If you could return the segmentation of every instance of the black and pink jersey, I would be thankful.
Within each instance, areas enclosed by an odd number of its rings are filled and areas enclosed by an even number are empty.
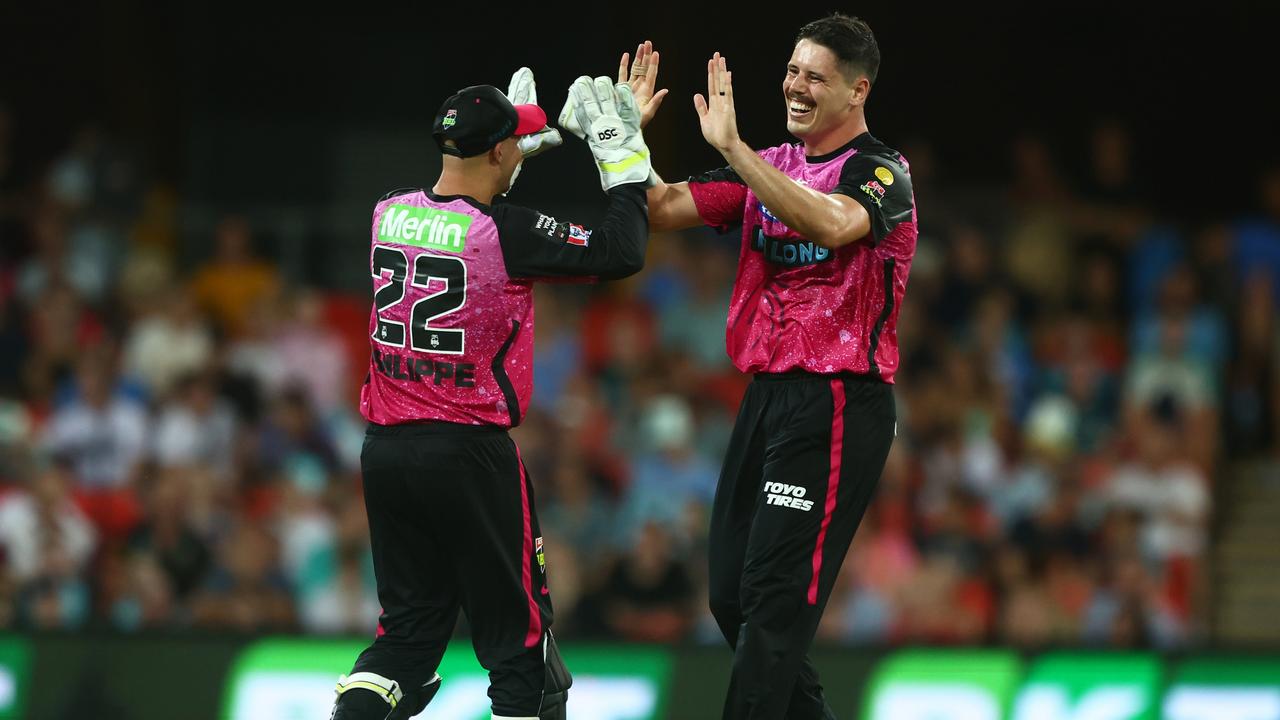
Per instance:
[[[510,204],[485,205],[465,196],[441,196],[419,189],[392,192],[377,203],[373,216],[370,261],[375,296],[369,326],[372,350],[370,373],[361,393],[361,413],[368,420],[383,426],[428,421],[513,427],[524,417],[532,390],[534,315],[531,284],[537,279],[618,278],[639,272],[643,264],[648,234],[647,205],[643,185],[633,184],[610,189],[606,220],[595,230]]]
[[[891,384],[899,363],[896,324],[917,240],[916,212],[907,159],[865,132],[837,151],[822,156],[806,157],[803,144],[788,144],[759,151],[760,156],[798,182],[820,192],[844,194],[857,200],[869,212],[872,230],[866,239],[832,251],[805,239],[776,218],[730,167],[689,179],[689,188],[702,221],[724,232],[741,223],[743,236],[735,285],[727,319],[726,338],[728,354],[740,371],[777,373],[798,370],[822,374],[845,373],[871,375]]]

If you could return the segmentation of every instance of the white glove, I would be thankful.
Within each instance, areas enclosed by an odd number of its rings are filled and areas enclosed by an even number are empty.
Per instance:
[[[557,123],[566,131],[580,139],[586,140],[586,135],[578,121],[574,110],[575,100],[571,91],[558,117]],[[651,170],[645,181],[646,187],[654,187],[660,180],[655,171]]]
[[[558,117],[557,124],[562,128],[571,134],[585,141],[586,137],[584,130],[579,123],[576,115],[574,109],[576,103],[573,90],[574,86],[577,81],[570,86],[564,105]]]
[[[598,77],[593,81],[588,77],[584,76],[577,79],[570,87],[566,106],[573,104],[569,117],[563,110],[560,117],[567,119],[566,129],[575,134],[583,133],[595,159],[601,176],[602,186],[606,191],[619,185],[647,181],[650,175],[650,155],[640,130],[640,116],[629,86],[625,82],[614,85],[608,77]]]
[[[537,104],[536,84],[532,70],[527,67],[522,67],[513,74],[506,95],[513,105],[530,104]],[[518,145],[526,159],[562,144],[562,137],[555,128],[548,126],[547,128],[531,135],[523,136],[518,139]]]

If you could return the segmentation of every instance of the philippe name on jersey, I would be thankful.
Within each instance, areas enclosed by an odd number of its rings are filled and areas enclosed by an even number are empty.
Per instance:
[[[393,354],[384,354],[374,349],[373,356],[373,367],[384,376],[391,379],[415,382],[432,382],[436,385],[441,385],[447,380],[452,380],[453,386],[461,388],[470,388],[475,387],[474,377],[475,363],[454,363],[436,360],[416,359]]]

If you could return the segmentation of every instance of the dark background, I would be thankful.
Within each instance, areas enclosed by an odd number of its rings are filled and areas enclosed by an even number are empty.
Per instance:
[[[667,177],[682,177],[721,162],[701,139],[690,97],[704,85],[704,61],[718,49],[735,72],[741,133],[756,148],[787,141],[778,88],[796,29],[837,5],[768,3],[748,11],[743,4],[657,4],[644,2],[513,8],[457,2],[371,6],[334,13],[313,6],[282,9],[263,4],[117,2],[84,6],[6,2],[0,18],[0,98],[18,107],[19,165],[56,152],[73,130],[91,118],[137,146],[155,174],[179,185],[187,201],[217,209],[251,210],[257,204],[317,205],[371,202],[387,188],[431,183],[439,160],[427,132],[435,107],[451,90],[478,82],[505,87],[511,72],[522,63],[534,68],[548,116],[556,116],[567,84],[579,74],[613,74],[620,52],[649,37],[663,54],[661,83],[673,93],[647,135],[659,170]],[[1069,171],[1084,163],[1086,132],[1103,117],[1140,131],[1139,163],[1160,207],[1209,206],[1230,212],[1249,208],[1254,174],[1277,157],[1274,34],[1280,14],[1275,3],[1198,3],[1175,9],[1123,4],[918,4],[879,2],[838,6],[868,19],[881,44],[884,63],[868,109],[871,131],[895,147],[924,138],[935,148],[941,176],[961,174],[968,181],[1005,177],[1008,139],[1032,132],[1050,141]],[[526,167],[519,200],[553,205],[596,185],[581,145]]]

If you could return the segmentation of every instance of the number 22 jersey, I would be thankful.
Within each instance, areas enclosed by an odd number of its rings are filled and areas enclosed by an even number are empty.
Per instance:
[[[443,196],[419,189],[394,191],[377,203],[373,216],[370,261],[374,298],[369,327],[372,352],[369,375],[361,391],[360,408],[366,420],[383,425],[428,421],[516,427],[527,411],[533,380],[533,282],[537,280],[614,279],[633,274],[642,267],[648,233],[647,205],[642,184],[630,184],[612,188],[604,222],[594,229],[511,204],[486,205],[466,196]]]

